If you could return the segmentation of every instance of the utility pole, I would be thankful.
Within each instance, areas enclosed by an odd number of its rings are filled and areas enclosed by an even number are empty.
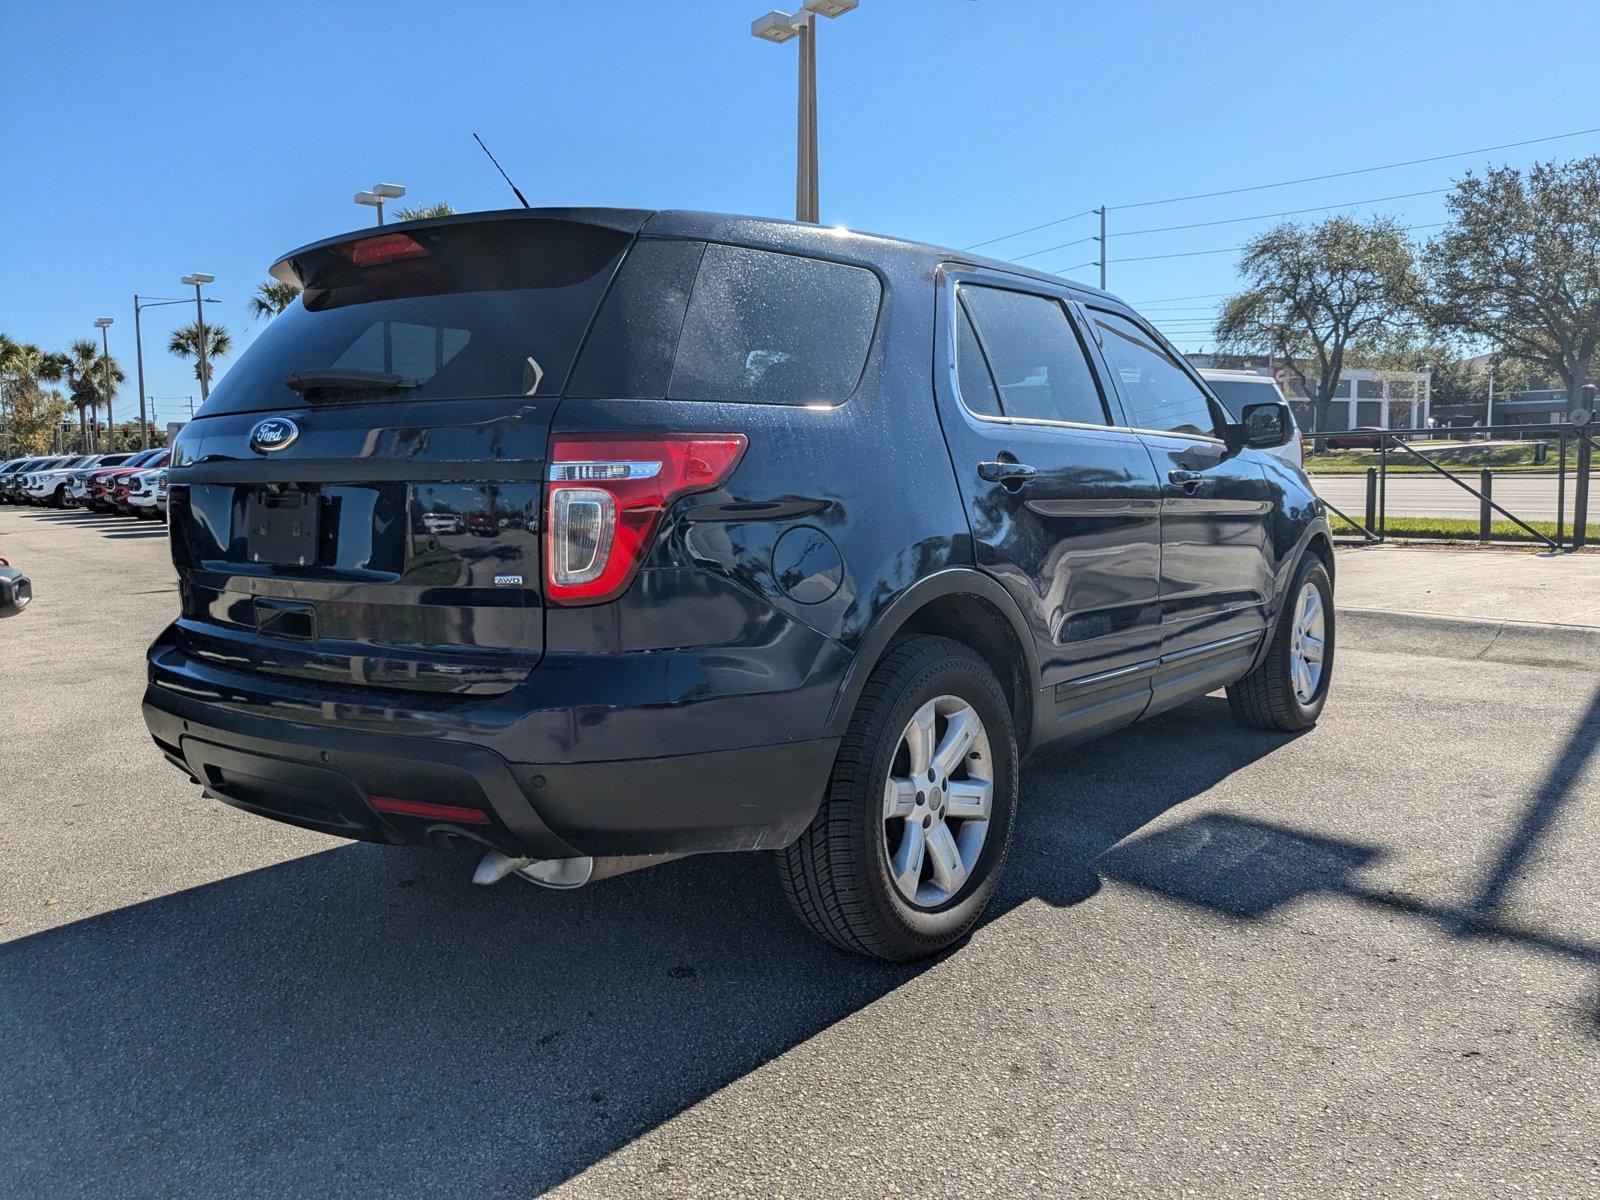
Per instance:
[[[1494,371],[1491,366],[1488,375],[1488,387],[1485,426],[1493,426],[1494,388]]]
[[[1106,225],[1107,207],[1103,204],[1096,210],[1099,218],[1099,285],[1102,291],[1107,288],[1107,242]]]
[[[134,294],[134,305],[136,340],[137,383],[139,395],[140,425],[140,450],[149,449],[148,428],[146,409],[145,384],[143,372],[142,351],[142,339],[140,325],[141,306],[139,295]]]

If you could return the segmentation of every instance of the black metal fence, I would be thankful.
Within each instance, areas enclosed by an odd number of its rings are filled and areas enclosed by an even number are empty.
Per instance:
[[[1525,532],[1526,538],[1558,551],[1581,549],[1589,540],[1589,496],[1595,451],[1600,448],[1600,427],[1592,423],[1595,389],[1591,384],[1584,389],[1584,407],[1573,414],[1573,419],[1562,423],[1475,426],[1468,430],[1437,428],[1361,431],[1306,435],[1315,442],[1360,443],[1378,454],[1378,462],[1366,470],[1365,510],[1360,521],[1323,498],[1334,519],[1334,532],[1356,533],[1371,542],[1384,542],[1390,537],[1387,509],[1388,482],[1393,464],[1421,465],[1429,469],[1419,474],[1441,476],[1479,500],[1478,541],[1495,541],[1493,527],[1496,514]],[[1453,471],[1441,461],[1437,449],[1430,455],[1429,448],[1445,441],[1458,446],[1464,437],[1477,440],[1535,441],[1534,464],[1546,468],[1535,477],[1554,475],[1556,491],[1555,522],[1525,520],[1494,498],[1496,469],[1478,465]],[[1315,459],[1307,461],[1307,470],[1316,474]]]

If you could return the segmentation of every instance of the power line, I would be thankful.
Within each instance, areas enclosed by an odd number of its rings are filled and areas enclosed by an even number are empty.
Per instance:
[[[1245,217],[1228,218],[1169,226],[1109,233],[1108,238],[1135,236],[1254,221],[1348,208],[1405,199],[1443,194],[1453,190],[1449,188],[1438,188],[1359,201],[1297,209]]]
[[[1213,249],[1120,258],[1107,260],[1109,264],[1147,261],[1224,253],[1245,249],[1248,243]],[[1447,221],[1400,227],[1404,231],[1437,228],[1447,224]]]
[[[1018,256],[1010,261],[1020,262],[1024,259],[1035,257],[1061,249],[1089,242],[1099,240],[1094,236],[1089,236],[1053,246]]]
[[[1095,214],[1098,210],[1092,209],[1065,217],[1055,219],[1029,228],[986,240],[961,248],[968,251],[1050,227]]]
[[[1422,157],[1404,161],[1236,188],[1109,206],[1107,211],[1119,211],[1248,193],[1365,174],[1509,149],[1600,133],[1598,127],[1457,152]],[[963,248],[969,251],[1056,225],[1096,214],[1099,210],[1094,208],[985,240]]]
[[[1191,295],[1157,298],[1146,301],[1136,302],[1142,305],[1157,304],[1166,302],[1199,299],[1206,299],[1230,296],[1232,292],[1219,292],[1217,293],[1195,294]]]
[[[1123,210],[1238,194],[1357,175],[1468,156],[1592,134],[1600,132],[1599,127],[1562,134],[1525,140],[1446,154],[1425,157],[1371,167],[1324,174],[1271,183],[1120,205],[1110,207],[1116,210]]]

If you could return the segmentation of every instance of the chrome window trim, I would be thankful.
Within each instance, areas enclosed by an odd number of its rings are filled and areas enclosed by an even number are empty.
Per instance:
[[[1074,302],[1069,296],[1053,294],[1045,284],[1021,279],[1014,284],[961,264],[941,264],[944,275],[942,291],[946,301],[946,320],[942,323],[948,351],[945,369],[949,388],[965,417],[972,421],[1011,426],[1066,429],[1102,433],[1134,434],[1132,427],[1112,423],[1096,424],[1038,418],[990,416],[974,412],[967,404],[961,392],[956,357],[956,322],[963,310],[956,293],[962,283],[1016,292],[1052,301],[1068,307]],[[1109,412],[1113,399],[1121,400],[1109,392],[1094,359],[1085,352],[1085,360],[1100,392],[1102,406]],[[1070,307],[1063,310],[1076,339],[1077,333]]]
[[[1092,316],[1097,311],[1125,319],[1147,334],[1157,345],[1162,347],[1172,356],[1172,360],[1210,402],[1222,411],[1223,415],[1228,415],[1228,410],[1211,390],[1199,371],[1143,318],[1126,306],[1116,307],[1104,302],[1081,302],[1091,327],[1096,326]],[[1213,435],[1177,433],[1171,430],[1150,430],[1139,427],[1131,427],[1137,433],[1201,441],[1227,445],[1225,439]],[[1104,350],[1104,339],[1096,332],[1097,344]],[[1214,421],[1218,414],[1213,412]]]

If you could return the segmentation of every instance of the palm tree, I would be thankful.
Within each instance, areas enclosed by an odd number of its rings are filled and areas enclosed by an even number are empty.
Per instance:
[[[248,303],[251,313],[256,319],[269,319],[284,312],[300,294],[300,290],[293,284],[273,279],[268,279],[257,286],[255,294]]]
[[[209,385],[214,374],[216,361],[230,354],[232,347],[231,333],[222,325],[206,325],[205,330],[205,346],[206,366],[204,382]],[[202,370],[198,354],[200,343],[196,321],[175,330],[170,337],[168,347],[170,353],[182,359],[195,359],[195,372],[197,380],[202,378]]]
[[[0,373],[26,380],[53,382],[61,380],[65,372],[66,360],[64,356],[45,352],[35,345],[16,341],[0,333]]]
[[[431,205],[403,207],[395,211],[395,218],[400,221],[409,221],[454,215],[456,211],[448,202],[440,202]]]
[[[59,364],[57,378],[65,377],[71,394],[71,403],[78,408],[81,444],[87,449],[89,440],[87,430],[88,417],[97,413],[98,407],[104,403],[108,408],[119,384],[125,380],[125,374],[115,360],[104,355],[102,348],[90,339],[78,339],[71,343],[65,356],[56,356]],[[106,391],[106,376],[110,376],[110,396]],[[107,428],[107,449],[110,445],[111,430]]]

